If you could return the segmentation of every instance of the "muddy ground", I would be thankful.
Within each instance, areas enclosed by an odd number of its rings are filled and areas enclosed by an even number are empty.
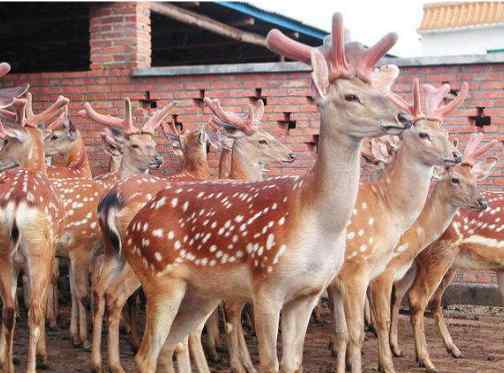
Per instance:
[[[451,307],[447,313],[451,332],[455,342],[465,355],[462,359],[454,359],[448,355],[430,317],[426,319],[427,333],[431,355],[440,372],[450,373],[454,372],[463,373],[504,372],[504,310],[500,308],[464,307]],[[49,357],[49,371],[58,373],[79,372],[89,372],[90,352],[72,347],[67,327],[68,323],[68,307],[60,322],[61,328],[55,332],[50,332],[48,339]],[[332,372],[334,368],[334,359],[327,348],[329,337],[329,314],[324,306],[322,323],[311,323],[305,346],[304,363],[305,372]],[[400,325],[401,340],[406,357],[394,359],[397,372],[424,372],[424,370],[416,367],[414,359],[414,347],[410,325],[407,315],[402,315]],[[25,318],[23,317],[18,321],[14,348],[16,358],[20,361],[17,370],[23,372],[27,339]],[[365,344],[363,361],[366,373],[377,371],[377,353],[376,340],[368,333]],[[133,355],[123,334],[121,348],[124,367],[127,372],[134,372]],[[222,353],[222,362],[210,364],[213,372],[229,372],[226,353]],[[256,337],[249,337],[249,344],[254,358],[257,363]]]

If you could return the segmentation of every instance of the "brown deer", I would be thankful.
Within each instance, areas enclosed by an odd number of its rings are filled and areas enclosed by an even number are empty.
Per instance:
[[[140,372],[155,372],[161,348],[171,349],[204,321],[222,300],[253,303],[262,372],[275,372],[279,370],[276,349],[279,316],[282,311],[282,336],[284,341],[283,370],[290,373],[301,368],[304,338],[310,314],[320,295],[342,265],[345,246],[346,225],[350,217],[357,194],[360,171],[360,146],[362,137],[376,137],[389,133],[399,133],[412,124],[387,98],[388,93],[372,85],[373,68],[378,59],[395,43],[395,35],[388,35],[369,50],[356,47],[347,56],[344,46],[342,17],[337,13],[333,19],[333,38],[325,55],[318,50],[290,40],[278,31],[272,31],[267,38],[269,47],[284,55],[311,62],[314,71],[312,76],[321,116],[319,151],[315,165],[304,177],[281,177],[258,182],[199,182],[168,186],[138,212],[129,225],[121,250],[141,282],[147,298],[147,321],[143,340],[135,359]]]
[[[460,95],[454,101],[442,106],[441,101],[450,87],[446,85],[438,89],[424,85],[424,97],[426,105],[422,108],[420,84],[417,78],[413,80],[413,105],[408,104],[398,96],[390,95],[392,99],[402,108],[409,111],[414,118],[414,127],[402,134],[402,144],[393,162],[384,171],[378,180],[361,183],[346,237],[347,245],[343,267],[328,288],[328,293],[333,306],[335,325],[334,347],[337,354],[337,372],[345,372],[346,354],[353,373],[361,372],[361,349],[363,340],[364,322],[363,317],[366,291],[371,281],[382,273],[392,258],[394,248],[402,235],[417,219],[425,203],[429,189],[434,166],[446,166],[459,163],[462,159],[462,155],[448,139],[448,132],[442,125],[443,117],[460,105],[467,93],[468,88],[465,83]],[[380,344],[380,367],[385,372],[394,372],[392,359]]]
[[[69,101],[60,96],[56,103],[38,115],[36,119],[26,120],[26,99],[18,99],[14,101],[17,119],[15,127],[6,128],[0,123],[0,137],[2,141],[0,152],[0,160],[15,160],[21,167],[3,173],[0,182],[0,238],[2,249],[0,257],[0,291],[3,305],[2,312],[2,325],[0,337],[0,363],[4,372],[14,373],[13,356],[13,341],[15,322],[17,279],[21,271],[27,274],[27,291],[30,299],[28,312],[29,341],[26,371],[32,373],[36,371],[37,355],[42,366],[46,364],[47,358],[45,327],[45,312],[47,301],[47,292],[53,269],[56,243],[60,239],[65,216],[59,199],[47,177],[42,135],[36,127],[39,123],[45,123],[60,114],[61,110]]]
[[[417,363],[431,372],[438,372],[428,353],[424,327],[424,313],[430,301],[433,315],[448,352],[457,358],[463,356],[451,337],[443,316],[441,299],[444,292],[454,277],[456,269],[493,270],[497,272],[500,289],[502,293],[502,275],[504,259],[500,254],[499,245],[502,240],[501,233],[504,227],[501,223],[502,216],[500,212],[503,208],[504,194],[499,192],[482,192],[483,196],[488,202],[489,206],[485,211],[463,210],[457,211],[450,225],[442,235],[417,256],[413,265],[402,279],[395,283],[395,294],[392,310],[391,345],[395,355],[403,356],[398,344],[398,321],[400,305],[407,292],[410,301],[411,319],[415,337]],[[483,178],[488,175],[495,160],[487,159],[486,163],[474,161],[483,155],[492,144],[491,142],[480,148],[475,147],[473,142],[469,142],[467,147],[472,155],[466,165],[473,175]]]
[[[393,258],[387,265],[385,271],[372,282],[370,287],[375,329],[378,335],[380,349],[389,349],[390,317],[390,302],[393,284],[404,276],[413,263],[416,256],[432,242],[438,239],[448,227],[459,208],[466,208],[480,212],[488,206],[478,189],[477,183],[488,176],[491,170],[495,165],[495,159],[487,159],[478,163],[474,157],[476,151],[480,156],[484,155],[477,146],[481,138],[474,136],[467,146],[462,163],[445,169],[440,181],[436,183],[418,219],[402,237],[394,250]],[[401,352],[395,350],[396,354]]]
[[[101,232],[98,226],[97,209],[99,200],[118,179],[127,175],[144,173],[151,167],[160,167],[161,159],[155,148],[154,131],[170,112],[171,105],[166,106],[155,113],[148,119],[141,129],[137,129],[134,124],[131,113],[131,102],[126,98],[126,120],[114,118],[113,125],[122,128],[122,131],[110,131],[110,141],[122,147],[124,156],[119,171],[114,173],[110,173],[99,179],[66,178],[52,179],[53,186],[61,197],[68,216],[65,228],[65,240],[59,255],[69,256],[70,262],[70,281],[72,296],[72,313],[70,329],[74,346],[80,346],[89,347],[88,334],[87,309],[89,294],[88,286],[90,266],[98,249],[102,245]],[[109,123],[111,117],[96,113],[87,102],[82,115],[88,115],[101,123],[105,120]]]

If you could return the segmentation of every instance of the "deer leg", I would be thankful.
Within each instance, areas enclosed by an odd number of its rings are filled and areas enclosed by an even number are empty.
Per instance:
[[[115,373],[123,373],[124,371],[120,363],[119,342],[119,329],[122,310],[129,297],[139,288],[140,283],[128,265],[128,269],[125,273],[124,270],[119,277],[114,282],[114,284],[106,294],[108,315],[108,354],[110,370]]]
[[[78,327],[79,339],[84,349],[89,350],[91,346],[88,339],[88,309],[90,304],[89,299],[89,272],[92,259],[92,252],[89,252],[86,247],[80,247],[76,249],[75,248],[76,256],[74,271],[74,276],[76,288],[76,297],[78,308],[78,313],[79,317],[78,322]]]
[[[26,373],[32,373],[36,372],[37,358],[42,366],[45,366],[47,362],[47,352],[45,349],[45,341],[40,346],[38,341],[42,338],[46,339],[44,326],[45,322],[45,311],[47,303],[47,295],[52,269],[52,263],[45,263],[43,258],[36,258],[39,260],[34,260],[30,262],[30,267],[28,273],[28,278],[31,298],[28,313],[29,341]],[[37,356],[37,347],[41,354]]]
[[[207,321],[206,326],[206,331],[207,351],[210,359],[215,362],[219,361],[219,355],[217,351],[218,347],[221,343],[220,339],[219,320],[219,308],[217,308],[212,314]]]
[[[393,274],[385,273],[375,279],[370,285],[370,294],[372,298],[372,310],[375,322],[375,328],[378,338],[379,366],[379,370],[386,373],[394,373],[395,371],[393,364],[389,338],[390,328],[390,301],[393,283]]]
[[[109,275],[107,263],[103,254],[96,259],[94,268],[92,272],[92,285],[93,307],[93,314],[91,360],[91,369],[93,373],[97,373],[101,372],[102,367],[101,344],[102,340],[103,320],[105,309],[105,290],[108,286],[107,275]]]
[[[16,302],[17,280],[18,274],[14,269],[9,262],[2,261],[0,264],[1,271],[0,272],[0,285],[2,301],[2,325],[0,339],[0,364],[4,373],[14,373],[13,354],[13,341],[16,318]]]
[[[437,289],[432,298],[431,303],[431,307],[433,314],[434,319],[436,322],[439,331],[443,339],[445,346],[447,350],[453,357],[458,358],[462,357],[462,353],[454,343],[449,331],[445,320],[443,315],[442,304],[442,297],[445,291],[455,276],[456,272],[454,269],[450,269],[446,274],[443,279],[440,285]]]
[[[245,339],[241,321],[242,311],[245,304],[238,302],[225,302],[224,306],[226,318],[226,334],[230,363],[232,371],[236,373],[255,373],[256,371],[251,359]]]
[[[368,298],[367,296],[365,300],[364,311],[364,318],[366,327],[369,329],[373,328],[373,324],[370,307],[370,303]]]
[[[59,263],[58,258],[55,258],[52,272],[51,281],[49,286],[48,295],[47,317],[47,321],[50,329],[54,330],[57,329],[58,307],[58,289],[59,267]]]
[[[191,361],[190,357],[188,336],[186,336],[176,349],[175,352],[175,356],[177,363],[178,373],[192,373],[191,365]]]
[[[131,347],[135,352],[137,350],[140,342],[140,338],[138,332],[138,321],[139,323],[138,317],[137,306],[139,295],[134,293],[128,300],[126,304],[126,321],[128,332],[128,340]]]
[[[282,314],[282,346],[283,350],[281,366],[281,372],[288,373],[302,372],[302,365],[304,341],[309,321],[312,313],[319,299],[320,292],[294,301],[284,307]]]
[[[353,283],[345,284],[346,291],[343,296],[344,310],[347,323],[348,335],[347,360],[351,366],[351,373],[362,373],[362,346],[364,339],[364,306],[366,294],[366,290],[368,283],[367,281],[354,281]]]
[[[194,361],[196,365],[198,373],[210,373],[210,371],[203,348],[201,338],[204,326],[204,323],[203,323],[194,329],[189,337],[189,348]]]
[[[329,304],[334,320],[334,335],[331,336],[332,340],[331,344],[333,356],[337,356],[337,364],[336,371],[339,373],[344,373],[346,370],[346,352],[348,341],[348,331],[344,309],[342,289],[338,286],[330,285],[327,289],[329,300]]]
[[[140,373],[155,373],[156,371],[158,357],[164,345],[180,306],[186,292],[186,283],[180,280],[167,277],[161,286],[152,286],[152,290],[149,286],[144,286],[144,290],[147,298],[146,319],[144,334],[139,350],[135,357],[135,362]]]
[[[254,314],[256,334],[258,339],[260,362],[260,371],[263,373],[277,373],[279,370],[279,365],[277,353],[277,344],[278,332],[280,313],[282,306],[281,302],[275,299],[273,294],[259,294],[255,297],[254,304]]]
[[[399,346],[398,339],[399,315],[400,310],[404,297],[411,287],[412,286],[416,276],[416,264],[413,265],[403,278],[399,281],[394,284],[393,291],[392,304],[391,319],[390,342],[392,351],[395,357],[402,357],[403,353]]]
[[[72,339],[73,346],[76,347],[80,346],[81,344],[78,331],[78,325],[79,313],[77,296],[77,292],[75,278],[75,270],[71,267],[73,267],[73,262],[72,257],[70,257],[69,280],[70,284],[71,298],[71,314],[70,331]]]

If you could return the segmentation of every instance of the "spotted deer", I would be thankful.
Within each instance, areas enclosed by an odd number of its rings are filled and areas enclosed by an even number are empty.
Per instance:
[[[171,349],[206,319],[221,300],[253,302],[262,372],[277,372],[279,368],[276,353],[276,341],[280,311],[284,341],[283,370],[289,373],[301,368],[304,337],[311,312],[321,293],[341,267],[345,246],[345,228],[351,214],[357,193],[360,170],[359,152],[362,138],[401,132],[411,124],[406,115],[400,112],[387,97],[388,93],[372,85],[373,66],[395,42],[395,35],[389,35],[368,50],[356,47],[347,54],[344,48],[342,16],[337,13],[333,19],[333,39],[323,55],[319,50],[290,40],[277,30],[270,32],[267,39],[270,48],[284,55],[312,63],[313,71],[312,78],[321,115],[320,141],[315,166],[303,177],[280,177],[258,182],[199,182],[168,186],[136,214],[127,229],[122,250],[128,262],[140,280],[147,298],[147,321],[143,340],[135,359],[140,372],[154,372],[161,348]]]
[[[209,139],[213,137],[209,129],[218,125],[224,128],[235,137],[244,137],[247,132],[257,143],[267,141],[267,146],[260,144],[262,158],[273,157],[278,160],[281,155],[285,159],[293,159],[283,153],[283,147],[268,134],[256,134],[249,129],[253,126],[245,121],[241,117],[225,111],[217,100],[211,100],[207,98],[205,101],[215,114],[208,127],[204,127],[198,130],[183,134],[172,124],[163,125],[167,137],[176,142],[184,155],[183,168],[180,173],[163,179],[156,178],[146,179],[138,177],[123,181],[112,191],[107,195],[112,198],[103,201],[101,219],[105,232],[110,232],[119,237],[109,241],[121,242],[120,238],[134,214],[160,190],[170,183],[190,180],[207,179],[209,174],[206,149]],[[112,272],[114,268],[123,265],[118,261],[122,259],[112,250],[109,256],[105,255],[105,260],[109,263],[100,270],[100,285],[95,286],[95,303],[99,305],[95,314],[95,326],[93,344],[92,364],[95,371],[99,370],[101,365],[100,345],[101,339],[101,326],[104,307],[103,296],[107,299],[107,307],[109,315],[109,365],[114,372],[123,372],[119,357],[119,340],[118,329],[121,312],[126,300],[140,285],[134,274],[127,264],[123,266],[119,274]],[[200,339],[201,331],[194,333],[191,345],[194,358],[200,372],[208,370]],[[248,120],[259,121],[263,111],[262,104],[249,106]],[[120,196],[122,201],[120,211],[114,213],[113,205],[114,195]],[[179,348],[178,360],[180,365],[180,357],[185,356],[187,365],[187,351],[183,351]],[[244,141],[238,148],[251,150],[248,142]],[[168,367],[172,363],[167,357],[163,363]],[[117,218],[111,218],[110,213],[116,214]],[[257,155],[257,150],[252,152],[251,156]],[[106,291],[106,295],[99,294]],[[139,187],[143,192],[139,193]]]
[[[126,120],[116,118],[97,113],[87,102],[81,115],[87,115],[99,123],[120,128],[120,131],[109,131],[109,140],[122,149],[123,157],[120,169],[114,173],[110,173],[99,179],[68,178],[52,179],[53,186],[60,196],[67,211],[67,223],[65,227],[64,242],[60,249],[59,256],[67,256],[70,260],[70,281],[72,297],[72,310],[70,328],[73,345],[89,348],[88,333],[88,318],[89,278],[90,266],[93,262],[96,253],[102,244],[102,238],[101,231],[98,226],[97,211],[99,200],[120,177],[125,177],[129,175],[145,173],[150,167],[159,167],[162,161],[155,148],[156,144],[154,140],[155,130],[170,112],[171,105],[167,105],[153,114],[141,128],[137,129],[133,121],[130,101],[126,98]]]
[[[60,239],[64,222],[64,211],[59,199],[47,177],[43,142],[41,133],[36,127],[39,121],[43,123],[54,115],[59,115],[63,107],[69,103],[67,99],[59,97],[56,103],[38,115],[37,119],[28,121],[25,114],[26,99],[16,99],[13,104],[16,109],[16,125],[8,129],[0,123],[0,137],[2,144],[0,151],[0,160],[15,160],[20,166],[16,169],[7,171],[2,174],[0,182],[0,239],[2,248],[0,258],[0,293],[2,300],[2,326],[0,334],[0,364],[4,372],[14,373],[13,356],[13,340],[15,323],[17,279],[21,271],[27,274],[27,291],[30,299],[28,313],[29,341],[26,372],[36,372],[37,358],[41,366],[46,365],[47,357],[45,326],[45,312],[47,301],[47,292],[53,268],[56,242]]]
[[[451,223],[441,236],[425,248],[416,258],[413,265],[402,279],[395,283],[395,295],[392,308],[391,346],[395,354],[401,356],[402,352],[398,343],[398,323],[399,311],[403,298],[407,293],[410,302],[411,320],[414,331],[417,361],[420,366],[431,372],[438,372],[432,361],[427,348],[424,326],[424,313],[430,301],[432,311],[438,328],[448,352],[457,359],[463,355],[454,342],[450,334],[442,313],[442,295],[454,277],[456,270],[470,269],[475,270],[491,270],[496,271],[501,293],[503,288],[504,259],[500,252],[500,244],[503,240],[502,233],[504,226],[501,221],[503,208],[504,194],[500,192],[482,192],[483,196],[488,203],[488,208],[483,211],[464,209],[457,211]],[[479,149],[472,149],[474,155],[466,167],[475,175],[484,178],[490,171],[496,160],[487,159],[485,165],[474,161],[487,151],[485,146]]]
[[[403,235],[394,250],[392,259],[387,265],[386,269],[370,284],[371,304],[373,309],[375,329],[379,339],[380,348],[389,348],[390,318],[390,302],[393,284],[402,278],[411,266],[418,254],[431,243],[439,238],[448,227],[459,208],[464,208],[480,212],[488,206],[478,188],[477,183],[487,177],[497,161],[493,157],[477,162],[475,155],[482,156],[489,147],[478,148],[480,137],[476,135],[469,142],[464,153],[463,163],[445,169],[439,182],[435,184],[420,215],[417,220]],[[399,356],[400,350],[396,349],[394,353]]]
[[[393,162],[384,171],[378,180],[361,183],[346,236],[347,246],[343,267],[328,288],[328,293],[333,306],[333,313],[335,321],[334,347],[337,355],[337,372],[345,372],[346,353],[353,373],[361,372],[361,350],[363,339],[364,323],[363,319],[366,291],[371,281],[382,273],[392,258],[394,248],[402,235],[417,219],[425,203],[429,189],[434,166],[446,166],[459,163],[462,159],[461,154],[448,139],[448,132],[442,125],[443,118],[463,102],[469,88],[465,83],[460,93],[451,103],[441,105],[444,95],[449,91],[449,86],[445,85],[437,89],[429,85],[423,85],[425,106],[422,106],[420,83],[418,79],[413,80],[413,105],[408,104],[398,96],[392,94],[390,98],[415,118],[412,129],[402,134],[402,143]],[[379,347],[380,366],[386,373],[394,372],[392,359],[380,342]]]

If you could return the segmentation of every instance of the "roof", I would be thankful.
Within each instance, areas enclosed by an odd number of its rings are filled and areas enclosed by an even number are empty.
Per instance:
[[[424,7],[423,19],[417,32],[421,33],[451,31],[474,28],[482,28],[496,26],[504,26],[504,2],[490,1],[477,2],[476,0],[471,2],[444,2],[425,4]]]
[[[308,36],[322,40],[329,34],[328,32],[306,24],[294,19],[277,13],[264,10],[248,3],[240,2],[231,2],[226,1],[222,2],[215,2],[215,4],[241,13],[282,28]]]

